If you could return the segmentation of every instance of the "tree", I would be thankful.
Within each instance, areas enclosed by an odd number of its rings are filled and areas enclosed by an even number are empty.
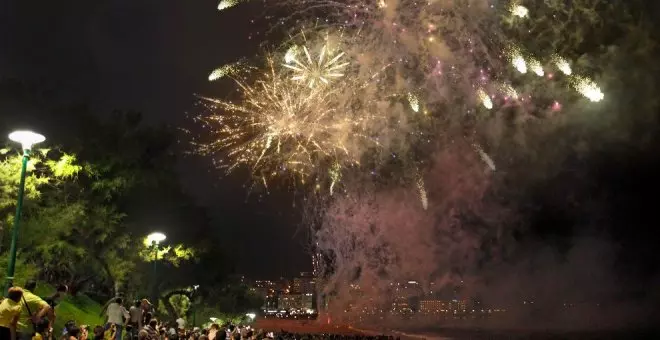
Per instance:
[[[159,289],[163,294],[161,298],[176,315],[184,310],[171,304],[184,298],[172,292],[185,292],[195,285],[201,286],[200,295],[205,295],[232,270],[211,227],[205,210],[180,187],[175,154],[176,139],[172,129],[145,125],[139,113],[116,111],[107,119],[100,119],[84,105],[54,104],[35,87],[14,81],[0,81],[0,105],[8,99],[23,107],[33,106],[31,111],[43,114],[43,121],[51,121],[53,116],[58,116],[55,126],[67,128],[49,130],[50,125],[39,128],[59,150],[64,150],[78,167],[76,175],[56,183],[50,180],[38,193],[30,188],[40,177],[28,178],[31,211],[26,216],[19,249],[26,261],[39,267],[39,277],[50,282],[67,283],[74,293],[92,285],[100,300],[122,292],[137,297],[149,295],[153,262],[149,246],[143,243],[144,237],[155,230],[166,232],[168,239],[159,255]],[[17,174],[7,169],[13,181],[0,201],[13,208]]]
[[[32,155],[28,163],[25,185],[25,199],[28,204],[39,199],[42,195],[42,191],[46,186],[55,187],[61,186],[66,181],[71,180],[80,172],[81,168],[76,162],[76,156],[64,153],[54,156],[50,149],[38,149]],[[4,214],[13,210],[17,201],[17,194],[20,181],[20,172],[22,159],[22,155],[16,152],[12,152],[9,148],[0,149],[0,212]],[[49,153],[53,156],[49,158]]]
[[[51,191],[59,190],[74,180],[82,168],[78,164],[74,155],[63,153],[57,153],[47,149],[38,149],[32,156],[28,165],[28,172],[25,184],[25,205],[22,221],[23,226],[19,246],[19,259],[17,277],[23,280],[31,279],[38,272],[31,259],[35,253],[34,249],[26,248],[25,245],[31,243],[31,238],[35,235],[30,228],[30,218],[41,214],[41,207],[40,200]],[[0,207],[0,212],[3,216],[3,225],[11,227],[13,219],[13,210],[17,200],[16,195],[20,180],[21,154],[13,152],[8,149],[2,149],[0,153]],[[3,227],[1,233],[9,232],[11,228]],[[37,232],[43,235],[43,226]]]
[[[214,308],[227,318],[235,319],[244,317],[246,313],[257,311],[263,306],[264,302],[263,298],[244,284],[234,277],[227,279],[224,283],[217,285],[214,289],[210,290],[204,300],[204,306]]]

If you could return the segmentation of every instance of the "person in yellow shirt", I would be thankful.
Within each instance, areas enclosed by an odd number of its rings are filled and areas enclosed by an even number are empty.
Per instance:
[[[22,289],[17,287],[11,287],[8,292],[8,297],[0,303],[0,339],[16,340],[16,327],[21,313],[22,307],[21,301],[24,293]]]
[[[18,325],[17,331],[18,331],[20,339],[30,339],[35,332],[36,326],[42,322],[43,318],[47,316],[49,320],[53,320],[53,311],[49,304],[38,296],[27,290],[23,289],[21,319]],[[52,327],[50,324],[48,328]]]

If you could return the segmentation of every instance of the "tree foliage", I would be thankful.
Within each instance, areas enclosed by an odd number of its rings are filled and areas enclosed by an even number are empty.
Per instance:
[[[21,225],[18,260],[16,275],[18,284],[36,278],[55,284],[67,283],[74,293],[82,291],[103,302],[118,293],[133,298],[151,296],[153,283],[157,282],[163,312],[172,316],[190,314],[192,304],[184,302],[189,300],[211,302],[215,308],[219,298],[215,291],[233,269],[227,259],[205,210],[180,185],[175,155],[176,137],[172,129],[161,126],[149,126],[143,122],[140,113],[115,111],[106,119],[101,119],[85,105],[53,104],[39,88],[17,81],[0,81],[0,107],[11,101],[11,107],[25,108],[35,119],[25,125],[35,128],[47,136],[48,140],[40,146],[51,149],[36,150],[31,158],[26,186],[26,198]],[[0,153],[0,210],[5,246],[15,207],[21,157],[16,145],[8,145]],[[145,236],[154,231],[164,232],[167,236],[158,254],[158,278],[153,277],[153,249],[144,243]],[[22,118],[1,116],[0,128],[9,126],[5,122],[12,121],[12,126]],[[191,291],[193,286],[200,287],[193,297]],[[225,303],[233,310],[238,310],[233,303]]]

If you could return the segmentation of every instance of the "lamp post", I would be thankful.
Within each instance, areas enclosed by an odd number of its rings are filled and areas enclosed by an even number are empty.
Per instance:
[[[196,324],[196,310],[195,301],[197,297],[196,295],[199,288],[199,285],[194,285],[193,288],[193,292],[192,292],[190,301],[191,307],[193,311],[192,320],[192,327],[194,328]]]
[[[8,265],[7,270],[7,274],[5,282],[4,294],[5,296],[9,288],[13,286],[17,248],[17,242],[21,216],[24,194],[25,183],[27,166],[30,156],[31,149],[34,144],[40,143],[45,140],[45,136],[29,131],[16,131],[9,134],[9,139],[22,145],[23,153],[21,170],[16,212],[14,218]]]
[[[152,301],[156,310],[158,306],[158,299],[157,268],[158,254],[159,248],[159,244],[166,239],[166,235],[162,233],[158,232],[153,232],[147,236],[147,243],[152,245],[154,249],[154,255],[153,278],[153,282]]]

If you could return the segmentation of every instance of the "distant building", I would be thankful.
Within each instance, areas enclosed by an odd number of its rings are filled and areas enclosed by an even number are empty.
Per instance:
[[[462,313],[467,311],[468,304],[468,300],[463,300],[455,299],[450,302],[449,309],[456,313]]]
[[[267,298],[267,297],[275,295],[275,290],[276,286],[275,282],[268,280],[255,280],[253,284],[251,289],[261,296],[263,298]]]
[[[276,293],[283,294],[287,294],[292,293],[291,288],[291,284],[289,280],[285,278],[281,277],[275,284],[275,289]]]
[[[298,309],[302,302],[301,301],[301,295],[299,294],[281,294],[278,298],[278,309],[285,310]]]
[[[429,314],[444,313],[449,311],[450,302],[443,300],[428,299],[426,300],[421,300],[419,303],[419,313]]]
[[[421,287],[417,281],[408,281],[401,283],[396,283],[393,287],[393,294],[395,299],[409,299],[413,297],[417,297],[423,295],[423,291],[422,291]]]
[[[312,274],[315,278],[316,277],[320,275],[322,270],[323,260],[322,254],[319,252],[315,252],[312,256],[312,264],[313,270]]]
[[[294,278],[292,288],[290,293],[307,294],[314,294],[316,289],[315,284],[315,278],[312,273],[302,272],[299,277]]]
[[[276,287],[276,283],[274,281],[268,280],[255,280],[253,285],[257,288],[264,288],[273,289]]]
[[[267,296],[264,300],[264,304],[262,307],[262,309],[277,309],[278,307],[278,297],[276,296]]]
[[[460,314],[465,313],[471,312],[471,309],[468,309],[468,301],[455,299],[451,300],[430,299],[426,298],[419,301],[419,312],[425,314],[448,313]]]
[[[306,294],[281,294],[278,298],[278,304],[277,308],[281,310],[303,310],[312,309],[313,303],[313,294],[308,293]]]
[[[408,299],[396,298],[392,303],[392,312],[397,313],[405,313],[407,314],[412,312],[411,306],[410,305]]]
[[[481,298],[477,297],[472,297],[469,302],[468,309],[469,310],[474,313],[484,311],[488,309],[489,308],[486,308],[482,302]]]
[[[300,294],[302,295],[301,300],[301,309],[313,309],[313,308],[315,304],[314,298],[314,294],[308,293],[304,293],[306,294]]]

